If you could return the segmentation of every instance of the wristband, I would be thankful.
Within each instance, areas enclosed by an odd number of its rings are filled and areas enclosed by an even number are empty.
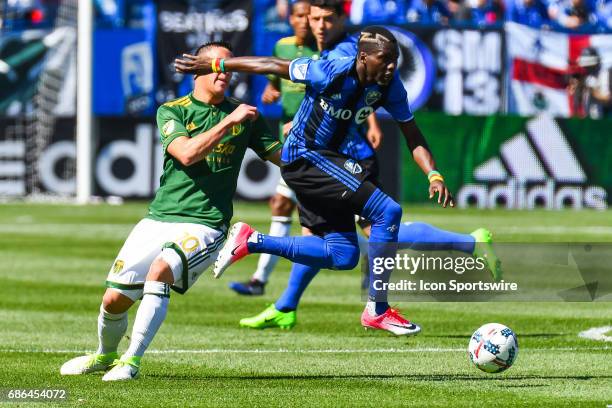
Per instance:
[[[220,71],[221,73],[225,73],[224,59],[220,59],[219,65]]]
[[[217,73],[217,58],[215,58],[211,61],[211,65],[212,71],[213,73]]]
[[[430,184],[431,183],[435,181],[439,181],[443,183],[444,181],[443,177],[437,175],[433,175],[429,180]]]
[[[441,177],[442,177],[440,173],[439,172],[435,170],[431,170],[427,175],[428,179],[431,179],[432,176],[437,175]]]

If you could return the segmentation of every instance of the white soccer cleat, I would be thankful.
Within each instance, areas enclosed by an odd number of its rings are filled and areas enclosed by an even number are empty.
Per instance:
[[[251,226],[245,223],[239,222],[231,227],[226,243],[219,253],[213,269],[213,274],[215,278],[219,278],[230,265],[243,258],[250,253],[248,249],[247,242],[250,236],[256,232]]]
[[[79,375],[102,371],[106,371],[111,365],[114,360],[118,357],[117,353],[110,353],[106,354],[91,354],[77,357],[70,360],[63,364],[60,370],[60,375]]]
[[[138,378],[139,374],[139,366],[136,365],[131,361],[135,358],[129,358],[125,360],[115,360],[112,365],[112,368],[103,376],[102,381],[121,381],[132,380]]]

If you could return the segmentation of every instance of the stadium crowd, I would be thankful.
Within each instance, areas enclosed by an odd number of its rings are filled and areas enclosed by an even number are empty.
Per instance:
[[[483,27],[500,25],[505,21],[512,21],[533,27],[554,30],[575,30],[587,32],[606,32],[612,30],[612,0],[606,0],[353,0],[345,2],[345,8],[350,17],[350,22],[356,25],[377,23],[396,24],[419,23],[419,24],[446,25],[450,24]],[[277,0],[277,9],[282,16],[287,7],[289,0]]]
[[[612,0],[346,0],[345,9],[350,18],[350,22],[355,25],[380,23],[395,24],[417,23],[421,24],[442,25],[454,24],[481,27],[500,25],[505,21],[512,21],[533,27],[555,30],[590,32],[612,32]],[[105,26],[137,26],[145,24],[154,11],[157,0],[95,0],[97,24]],[[17,22],[22,28],[45,25],[54,15],[59,0],[0,0],[0,10],[4,16],[13,16],[12,23]],[[254,0],[255,6],[266,5],[274,7],[282,19],[287,18],[290,0]],[[221,3],[219,0],[184,0],[193,7],[214,7]]]

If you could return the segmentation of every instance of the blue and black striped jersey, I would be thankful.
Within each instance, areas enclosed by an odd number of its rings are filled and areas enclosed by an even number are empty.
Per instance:
[[[306,84],[306,95],[294,119],[292,128],[283,147],[282,160],[287,163],[294,161],[309,150],[330,150],[337,151],[357,160],[363,159],[359,146],[363,140],[358,128],[366,121],[368,116],[379,107],[384,107],[397,122],[406,122],[414,119],[410,109],[407,94],[397,72],[388,86],[381,86],[374,84],[364,87],[359,84],[355,68],[356,57],[352,57],[324,60],[313,60],[306,58],[299,58],[292,61],[289,70],[291,81]]]

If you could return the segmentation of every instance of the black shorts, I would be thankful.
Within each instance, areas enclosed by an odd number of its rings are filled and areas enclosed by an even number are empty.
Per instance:
[[[379,188],[378,175],[378,166],[375,158],[359,161],[354,160],[336,152],[324,150],[309,151],[300,158],[281,167],[282,176],[288,186],[295,191],[298,202],[298,206],[301,225],[308,228],[316,235],[322,236],[331,232],[355,232],[355,214],[360,215],[367,201],[375,190]]]

